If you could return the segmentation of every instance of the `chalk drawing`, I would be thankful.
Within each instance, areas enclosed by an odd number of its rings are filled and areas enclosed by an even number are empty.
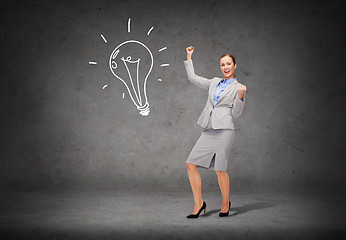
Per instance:
[[[130,34],[130,28],[131,18],[129,18],[128,21],[128,31]]]
[[[147,35],[149,35],[153,29],[155,27],[151,27],[147,33]]]
[[[146,88],[147,80],[150,73],[153,67],[153,57],[152,53],[148,47],[144,44],[136,40],[129,40],[120,44],[115,48],[110,56],[109,62],[109,66],[111,71],[115,77],[122,81],[127,89],[131,99],[139,111],[142,116],[148,116],[150,111],[147,97]],[[142,57],[150,61],[150,66],[146,73],[142,76],[139,75],[140,64],[141,58],[138,58],[132,61],[132,56],[129,56],[127,52],[130,49],[132,49],[137,46],[139,46],[145,50],[142,54],[146,53],[150,55]],[[120,71],[118,67],[121,63],[125,67],[127,71],[127,75]],[[141,91],[145,95],[143,96],[141,95]],[[135,67],[129,68],[130,65]]]
[[[132,101],[139,111],[139,114],[143,116],[148,116],[150,112],[149,104],[146,91],[146,86],[148,78],[153,68],[153,56],[151,50],[146,45],[139,41],[135,40],[127,40],[115,47],[109,58],[109,67],[112,74],[124,84]],[[129,18],[127,24],[128,33],[131,33],[131,18]],[[104,35],[100,34],[101,37],[106,44],[108,42]],[[97,61],[90,61],[89,65],[97,65]],[[147,35],[150,35],[154,27],[152,27],[148,30]],[[166,50],[168,47],[162,47],[159,52]],[[170,65],[166,63],[167,64],[161,64],[161,67],[166,67]],[[122,98],[124,99],[126,93],[122,92]],[[102,88],[103,90],[109,85],[105,84]],[[158,77],[158,81],[162,82],[162,79]],[[142,49],[137,52],[136,48]]]
[[[101,34],[101,36],[105,43],[107,43],[107,41],[105,37]]]

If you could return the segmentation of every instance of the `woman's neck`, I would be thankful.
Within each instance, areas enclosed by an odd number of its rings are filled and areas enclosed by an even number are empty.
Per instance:
[[[224,77],[225,80],[231,79],[236,77],[234,76],[236,75],[233,75],[229,77]]]

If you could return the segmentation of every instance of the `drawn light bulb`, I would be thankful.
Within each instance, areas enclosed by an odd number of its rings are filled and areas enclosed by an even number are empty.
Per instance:
[[[142,116],[148,116],[150,111],[149,108],[149,104],[147,99],[146,86],[148,77],[150,74],[153,67],[153,56],[149,48],[142,43],[138,41],[134,40],[128,40],[118,45],[113,51],[110,56],[109,62],[109,66],[112,73],[115,77],[124,83],[133,102],[139,111]]]
[[[153,67],[153,56],[149,48],[139,41],[133,40],[128,40],[118,45],[111,54],[109,60],[109,66],[112,74],[124,84],[133,102],[139,111],[139,114],[143,116],[148,116],[150,112],[149,108],[149,104],[146,91],[147,81]],[[128,33],[131,33],[131,18],[129,18],[127,23]],[[106,44],[108,42],[106,38],[102,33],[100,36]],[[97,65],[97,61],[89,61],[89,65]],[[169,67],[168,63],[160,64],[160,67]],[[154,28],[152,26],[147,33],[148,37]],[[162,47],[157,52],[161,52],[167,49],[167,47]],[[108,84],[104,84],[102,88],[103,89],[107,88]],[[156,79],[161,82],[161,78]],[[125,94],[123,93],[123,99]]]

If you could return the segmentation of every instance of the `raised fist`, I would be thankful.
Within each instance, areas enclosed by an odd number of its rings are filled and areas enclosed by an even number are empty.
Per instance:
[[[194,51],[194,47],[191,46],[186,48],[187,55],[192,55]]]
[[[242,100],[243,100],[243,97],[246,91],[246,86],[245,85],[241,85],[238,89],[238,98]]]

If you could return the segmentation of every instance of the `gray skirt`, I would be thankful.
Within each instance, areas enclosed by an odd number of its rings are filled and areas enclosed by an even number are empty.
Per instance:
[[[235,136],[235,131],[231,129],[222,129],[216,130],[212,129],[211,124],[211,118],[210,116],[208,126],[204,130],[196,143],[189,156],[186,162],[187,163],[193,164],[198,166],[204,168],[217,171],[226,171],[227,167],[228,159],[234,140]]]

